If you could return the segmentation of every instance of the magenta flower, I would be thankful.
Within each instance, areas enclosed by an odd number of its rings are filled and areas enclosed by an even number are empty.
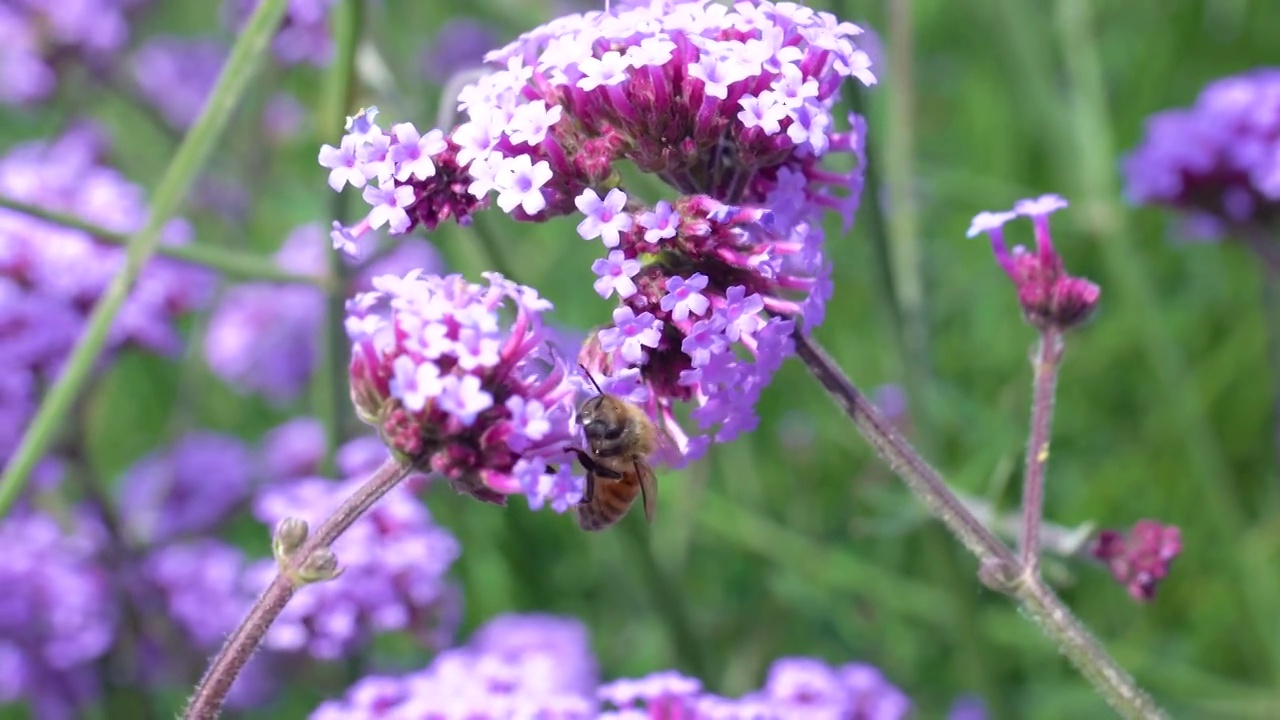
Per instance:
[[[643,364],[648,357],[643,347],[656,348],[661,338],[661,324],[652,313],[646,312],[637,316],[629,305],[614,310],[613,317],[615,326],[601,330],[598,334],[601,348],[606,353],[616,352],[630,364],[635,365]]]
[[[563,357],[550,349],[551,334],[540,318],[552,306],[534,291],[489,273],[487,287],[468,283],[457,274],[443,277],[410,273],[406,277],[384,276],[374,279],[375,291],[359,295],[349,302],[348,331],[354,344],[351,371],[352,396],[361,419],[377,428],[390,449],[421,467],[439,472],[459,491],[502,505],[507,497],[556,474],[546,466],[565,460],[564,446],[573,445],[574,392]],[[516,312],[510,324],[500,315],[505,306]],[[529,477],[530,468],[536,468],[537,479]]]
[[[1066,201],[1055,195],[1045,195],[1038,198],[1019,201],[1012,212],[981,212],[973,218],[967,236],[972,237],[985,232],[990,239],[997,262],[1014,282],[1019,303],[1028,322],[1038,328],[1064,330],[1084,322],[1092,313],[1100,297],[1100,287],[1086,279],[1068,275],[1053,245],[1049,232],[1048,214],[1067,207]],[[1035,227],[1036,249],[1034,253],[1021,246],[1016,246],[1010,251],[1003,238],[1003,225],[1020,216],[1030,217]]]
[[[1126,586],[1131,597],[1140,602],[1150,601],[1154,598],[1158,585],[1167,575],[1172,562],[1183,551],[1180,531],[1176,526],[1164,525],[1152,520],[1138,520],[1129,532],[1108,529],[1099,532],[1088,553],[1107,566],[1116,581]]]

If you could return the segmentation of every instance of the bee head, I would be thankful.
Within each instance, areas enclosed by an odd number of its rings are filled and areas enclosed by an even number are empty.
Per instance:
[[[577,420],[588,440],[615,440],[623,433],[626,416],[621,401],[609,395],[597,395],[584,402],[578,411]]]

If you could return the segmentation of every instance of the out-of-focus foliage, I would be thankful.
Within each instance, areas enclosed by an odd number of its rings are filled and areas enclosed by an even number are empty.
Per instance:
[[[1152,604],[1135,605],[1104,569],[1073,561],[1048,568],[1067,601],[1127,667],[1179,717],[1265,718],[1280,714],[1280,493],[1272,426],[1276,378],[1269,371],[1262,269],[1240,246],[1179,243],[1178,224],[1162,212],[1130,210],[1120,196],[1120,155],[1137,142],[1150,112],[1191,103],[1205,82],[1274,61],[1280,5],[1268,0],[914,2],[911,34],[889,32],[891,1],[816,3],[878,32],[880,85],[852,97],[871,127],[871,177],[858,224],[848,236],[828,228],[837,289],[819,336],[859,385],[907,384],[910,435],[959,490],[1014,508],[1030,390],[1027,354],[1034,338],[985,242],[963,238],[972,214],[1051,191],[1073,202],[1054,218],[1054,239],[1070,270],[1100,284],[1103,300],[1092,322],[1070,335],[1060,388],[1047,495],[1048,514],[1057,524],[1126,526],[1143,516],[1180,526],[1184,551]],[[758,688],[772,659],[790,654],[873,663],[915,700],[921,717],[937,717],[962,693],[982,696],[996,718],[1100,718],[1106,709],[1045,638],[1008,603],[977,583],[974,563],[913,501],[798,364],[791,363],[762,396],[760,428],[680,472],[664,474],[658,521],[647,530],[638,512],[610,532],[587,535],[568,516],[478,504],[433,483],[424,495],[434,520],[456,535],[462,552],[452,571],[464,593],[463,636],[500,612],[539,611],[577,616],[588,626],[604,678],[638,676],[673,666],[727,696]],[[315,115],[325,95],[325,70],[306,65],[265,68],[187,209],[197,242],[269,256],[296,225],[333,220],[334,199],[315,154],[336,120]],[[126,351],[95,384],[80,408],[84,459],[96,477],[114,479],[143,456],[194,428],[231,434],[256,443],[267,430],[310,408],[308,396],[280,404],[236,392],[207,369],[200,349],[207,313],[186,320],[187,352],[172,360]],[[431,128],[444,103],[438,72],[440,28],[466,15],[504,41],[569,5],[492,0],[464,3],[366,0],[356,102]],[[593,247],[577,238],[570,218],[530,227],[487,212],[469,229],[446,224],[429,236],[451,268],[472,277],[497,269],[551,298],[558,326],[583,330],[608,320],[611,306],[591,290]],[[176,146],[175,130],[142,100],[128,65],[100,76],[68,68],[48,105],[22,109],[0,105],[0,152],[87,116],[99,121],[112,139],[110,162],[143,187],[155,181]],[[246,717],[300,717],[368,672],[426,668],[431,652],[405,638],[383,637],[372,653],[294,681],[279,702]],[[902,268],[903,248],[888,232],[885,178],[902,159],[885,141],[892,131],[911,133],[921,264]],[[216,4],[154,1],[133,15],[126,56],[153,36],[229,36]],[[899,289],[916,272],[923,281],[927,342],[923,358],[906,355]],[[149,701],[121,687],[107,698],[107,717],[172,716],[190,688],[176,686]],[[285,91],[304,109],[284,134],[268,130],[264,113]],[[259,557],[266,553],[266,530],[246,521],[229,534]],[[894,95],[911,97],[909,122],[889,128]],[[344,406],[344,428],[364,432]],[[914,361],[928,372],[907,376]]]

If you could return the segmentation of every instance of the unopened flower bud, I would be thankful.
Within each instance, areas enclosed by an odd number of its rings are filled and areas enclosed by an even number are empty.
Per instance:
[[[1019,303],[1028,322],[1040,330],[1055,329],[1061,331],[1082,323],[1091,315],[1099,300],[1100,290],[1096,284],[1086,279],[1068,275],[1049,235],[1048,214],[1068,206],[1066,201],[1055,195],[1045,195],[1038,198],[1019,201],[1011,212],[983,212],[974,217],[967,234],[970,238],[984,231],[989,236],[997,261],[1014,282]],[[1011,251],[1004,242],[1002,225],[1019,216],[1031,217],[1035,227],[1036,247],[1034,252],[1022,246],[1015,246]]]
[[[272,547],[273,555],[278,562],[286,564],[306,541],[309,531],[308,524],[302,519],[295,517],[286,517],[277,524],[272,540]]]
[[[331,580],[342,574],[343,568],[339,567],[337,558],[331,548],[317,548],[292,572],[293,579],[299,584],[307,584]]]

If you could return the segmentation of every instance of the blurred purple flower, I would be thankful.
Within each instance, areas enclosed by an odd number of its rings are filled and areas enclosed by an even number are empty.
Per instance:
[[[97,563],[101,545],[101,528],[79,516],[70,529],[54,517],[18,509],[0,521],[0,541],[7,550],[0,558],[0,581],[6,589],[0,604],[0,704],[25,698],[37,718],[79,718],[81,706],[93,699],[98,690],[94,664],[109,652],[116,635],[117,609],[107,571]]]
[[[1089,550],[1090,555],[1107,566],[1116,581],[1126,586],[1132,598],[1141,602],[1153,600],[1159,584],[1168,574],[1171,564],[1182,551],[1182,542],[1179,527],[1145,519],[1137,521],[1129,532],[1112,529],[1100,530]]]
[[[301,588],[265,637],[264,647],[280,652],[303,652],[318,659],[337,660],[375,632],[408,631],[432,647],[443,647],[452,636],[460,597],[444,577],[461,550],[453,535],[433,523],[427,509],[403,484],[384,497],[332,545],[344,572],[335,579]],[[298,517],[316,527],[366,480],[360,477],[341,482],[314,478],[267,486],[254,501],[254,516],[272,528],[285,517]],[[275,559],[257,561],[249,570],[252,581],[264,586],[277,572]]]
[[[352,720],[374,716],[387,718],[452,717],[485,718],[535,717],[562,720],[589,718],[621,720],[765,720],[824,719],[904,720],[911,709],[909,700],[876,669],[859,663],[833,668],[818,660],[791,657],[775,662],[764,689],[733,700],[704,692],[701,681],[673,671],[661,671],[641,678],[617,680],[597,687],[596,671],[585,628],[576,620],[544,615],[502,615],[480,628],[468,644],[441,654],[424,670],[399,677],[369,676],[353,685],[342,699],[326,701],[310,715],[311,720]],[[601,703],[614,709],[601,710]]]
[[[1059,196],[1050,194],[1017,202],[1012,211],[994,212],[981,212],[972,219],[967,235],[970,239],[983,232],[988,235],[997,262],[1014,283],[1018,301],[1028,322],[1040,330],[1053,329],[1061,331],[1082,323],[1090,317],[1100,298],[1100,288],[1088,279],[1068,275],[1050,237],[1048,215],[1068,206],[1067,202]],[[1003,225],[1021,216],[1031,219],[1035,230],[1036,247],[1034,252],[1020,245],[1009,250],[1003,235]]]
[[[496,194],[497,206],[522,222],[580,213],[579,234],[619,253],[594,266],[601,296],[618,291],[628,324],[605,328],[578,356],[588,369],[613,384],[636,385],[635,398],[669,435],[661,460],[678,465],[701,454],[711,440],[726,442],[756,426],[755,403],[784,359],[792,353],[791,331],[820,325],[833,287],[819,219],[830,208],[852,223],[863,183],[865,123],[852,115],[848,131],[835,131],[832,111],[845,78],[874,83],[868,56],[853,43],[861,28],[791,3],[773,5],[643,2],[555,20],[486,55],[487,62],[500,68],[462,89],[457,103],[467,118],[433,157],[434,175],[405,180],[391,152],[404,140],[395,123],[388,133],[375,123],[375,107],[354,118],[338,147],[325,145],[318,158],[335,190],[358,186],[374,207],[361,223],[335,229],[335,247],[348,248],[370,229],[394,219],[393,235],[452,219],[464,224]],[[667,182],[683,195],[676,202],[647,207],[612,181],[615,163],[626,160]],[[690,415],[705,434],[691,438],[675,419],[674,406],[681,401],[698,405]],[[852,172],[834,172],[821,166],[823,156],[844,153],[859,159]],[[679,293],[696,279],[700,286],[691,304]],[[414,193],[391,204],[387,199],[406,187]]]
[[[36,389],[58,375],[92,308],[125,261],[124,249],[99,243],[89,234],[0,207],[0,379],[0,465],[9,456],[33,411]],[[96,164],[104,150],[102,136],[91,126],[81,125],[52,140],[18,144],[0,159],[0,195],[80,218],[115,232],[128,233],[138,229],[146,218],[143,192],[116,171]],[[203,305],[211,294],[215,277],[204,269],[158,257],[145,266],[112,327],[103,365],[113,352],[128,343],[166,354],[178,351],[181,341],[176,325],[178,316]],[[165,229],[165,242],[186,242],[189,228],[176,220]]]
[[[73,59],[100,67],[106,64],[128,41],[130,12],[146,0],[78,0],[74,2],[20,1],[0,4],[0,104],[27,105],[47,99],[56,88],[58,71],[67,60]]]
[[[228,49],[222,41],[212,38],[194,38],[165,35],[151,38],[136,51],[132,59],[132,74],[144,100],[150,103],[174,129],[187,130],[197,118],[228,54]]]
[[[573,442],[574,389],[562,356],[548,350],[549,334],[540,316],[552,306],[532,289],[487,272],[488,287],[472,284],[457,274],[444,277],[411,273],[403,278],[388,275],[373,279],[376,291],[359,295],[348,302],[347,330],[354,344],[350,369],[352,398],[361,419],[377,428],[391,451],[444,476],[456,490],[489,502],[504,504],[508,494],[524,492],[535,507],[549,501],[561,513],[580,496],[581,476],[574,483],[547,472],[547,464],[568,460],[563,448]],[[504,305],[514,311],[514,321],[503,320]],[[539,422],[530,422],[529,411],[539,414]]]
[[[323,320],[325,297],[319,288],[303,284],[249,283],[233,287],[224,294],[212,314],[207,327],[204,343],[206,361],[214,374],[241,390],[260,394],[275,403],[284,404],[298,397],[308,384],[316,361],[316,346]],[[316,225],[304,225],[293,229],[276,255],[277,263],[286,270],[303,275],[323,275],[326,269],[328,246],[324,231]],[[399,244],[384,256],[372,258],[367,268],[359,268],[351,285],[352,292],[368,290],[373,273],[391,272],[401,274],[417,268],[433,272],[441,269],[441,260],[434,248],[424,241]]]
[[[595,716],[595,703],[588,694],[595,684],[594,663],[584,626],[576,620],[539,615],[519,616],[499,616],[478,630],[469,645],[443,652],[425,670],[400,677],[369,676],[356,683],[342,699],[326,701],[309,716],[313,720],[363,720],[368,717],[411,718],[443,716],[487,718],[538,717],[560,720],[584,720]]]
[[[497,33],[487,24],[471,17],[452,17],[443,24],[422,54],[420,65],[427,80],[442,85],[462,71],[482,67],[484,55],[497,45]]]
[[[989,716],[987,705],[979,696],[967,695],[957,699],[948,710],[946,720],[986,720]]]
[[[1280,217],[1280,155],[1276,145],[1280,130],[1280,68],[1260,68],[1215,81],[1205,87],[1192,107],[1163,111],[1149,117],[1142,142],[1123,160],[1127,197],[1138,205],[1160,205],[1184,211],[1201,235],[1221,235],[1249,228],[1276,228]],[[1271,247],[1272,258],[1280,254],[1280,248]]]
[[[296,417],[271,430],[264,436],[260,453],[260,460],[266,481],[271,482],[299,479],[316,475],[319,471],[324,452],[325,434],[321,421],[312,417]]]
[[[240,549],[217,540],[205,538],[161,547],[150,554],[143,563],[142,576],[147,584],[145,597],[149,600],[158,597],[168,619],[182,634],[186,643],[201,656],[215,652],[241,619],[257,595],[246,574],[249,563]],[[279,682],[278,674],[267,671],[281,660],[270,653],[258,653],[237,678],[228,697],[228,705],[250,707],[260,704],[273,694]],[[156,669],[156,683],[188,683],[189,677],[171,677],[176,669],[166,662]]]
[[[269,138],[278,143],[289,142],[303,133],[308,121],[307,108],[293,95],[286,92],[279,92],[272,96],[264,109],[263,126]]]
[[[132,538],[147,544],[159,543],[212,530],[251,496],[254,477],[253,455],[247,445],[237,438],[207,431],[198,431],[184,436],[170,447],[150,455],[126,470],[119,485],[120,509],[123,522]]]
[[[318,66],[328,65],[332,54],[332,36],[328,21],[329,12],[337,0],[289,0],[284,19],[273,42],[273,50],[277,60],[286,65],[305,63]],[[226,0],[223,9],[230,25],[237,29],[241,27],[256,7],[258,0]]]

